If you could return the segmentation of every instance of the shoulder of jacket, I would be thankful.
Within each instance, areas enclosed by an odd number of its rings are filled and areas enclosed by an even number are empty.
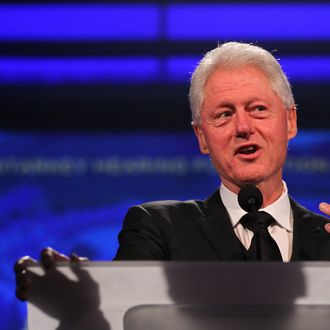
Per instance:
[[[326,222],[330,222],[330,219],[324,216],[310,210],[305,207],[292,199],[291,197],[290,200],[291,206],[295,215],[295,213],[297,214],[303,219],[312,219],[315,221]]]

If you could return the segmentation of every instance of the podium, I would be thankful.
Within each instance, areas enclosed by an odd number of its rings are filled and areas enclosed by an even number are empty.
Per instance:
[[[58,329],[63,330],[110,330],[177,330],[249,329],[286,330],[319,330],[328,329],[330,324],[330,262],[283,263],[275,262],[138,262],[114,261],[112,262],[84,262],[75,266],[60,262],[58,267],[45,274],[39,266],[33,266],[29,268],[33,275],[28,306],[28,328],[32,330]]]

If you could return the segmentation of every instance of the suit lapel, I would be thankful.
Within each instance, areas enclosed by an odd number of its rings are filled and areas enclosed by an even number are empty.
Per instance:
[[[200,225],[205,235],[217,253],[220,259],[225,260],[244,260],[244,256],[242,250],[241,245],[235,234],[227,211],[221,200],[219,190],[217,190],[212,196],[205,201],[204,206],[203,215],[199,222]]]
[[[329,237],[322,232],[324,232],[323,227],[325,225],[316,220],[312,213],[306,209],[295,202],[290,198],[291,207],[293,212],[294,223],[293,228],[293,247],[291,261],[315,260],[319,260],[319,255],[322,250],[322,246],[328,242]]]
[[[330,239],[329,234],[325,232],[324,225],[327,219],[316,215],[294,201],[290,197],[290,202],[293,213],[294,224],[293,231],[293,244],[291,261],[329,260],[328,254],[330,253]],[[239,241],[234,231],[227,211],[220,197],[219,189],[211,197],[205,200],[201,215],[199,222],[201,228],[206,237],[215,250],[221,260],[229,261],[230,260],[244,260],[245,258]],[[323,251],[329,251],[326,253]]]

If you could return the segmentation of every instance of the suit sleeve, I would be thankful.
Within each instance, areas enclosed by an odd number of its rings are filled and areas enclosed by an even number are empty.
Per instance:
[[[114,260],[169,260],[165,237],[158,226],[157,222],[145,208],[141,206],[135,206],[129,209],[123,223],[123,227],[118,236],[119,246]]]

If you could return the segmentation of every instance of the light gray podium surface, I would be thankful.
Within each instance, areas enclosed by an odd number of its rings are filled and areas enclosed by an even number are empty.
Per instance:
[[[28,326],[30,330],[65,329],[75,330],[67,321],[68,315],[82,322],[75,329],[126,330],[152,330],[156,329],[165,330],[262,329],[322,330],[330,328],[330,262],[289,263],[217,262],[117,262],[85,262],[73,268],[63,263],[45,276],[43,270],[38,266],[29,267],[41,284],[35,288],[35,294],[31,291],[32,298],[28,306]]]

